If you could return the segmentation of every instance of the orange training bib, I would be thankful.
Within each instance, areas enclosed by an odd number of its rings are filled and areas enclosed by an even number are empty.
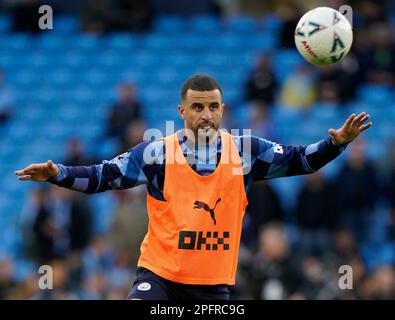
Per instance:
[[[247,202],[241,170],[241,161],[236,147],[230,134],[221,131],[222,145],[221,159],[215,171],[210,176],[202,176],[195,172],[188,164],[183,154],[176,134],[164,138],[166,151],[164,194],[166,201],[157,200],[147,193],[147,205],[149,220],[148,231],[141,246],[141,254],[138,265],[146,268],[166,279],[185,284],[199,284],[206,285],[225,284],[234,285],[242,223]]]

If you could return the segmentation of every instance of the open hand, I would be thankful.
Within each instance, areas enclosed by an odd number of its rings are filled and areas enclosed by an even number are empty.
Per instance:
[[[58,167],[50,160],[49,159],[46,163],[32,164],[21,170],[15,171],[15,174],[19,176],[18,179],[22,181],[28,180],[35,181],[39,182],[46,181],[52,177],[57,175],[59,171]]]
[[[353,114],[348,118],[341,128],[336,130],[332,128],[327,131],[331,136],[334,143],[338,145],[341,145],[349,143],[359,136],[361,132],[362,132],[371,127],[373,123],[371,122],[364,125],[362,124],[370,118],[370,115],[367,115],[364,111],[357,116]]]

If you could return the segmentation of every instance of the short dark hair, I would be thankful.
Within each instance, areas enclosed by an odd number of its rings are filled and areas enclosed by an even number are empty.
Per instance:
[[[203,74],[195,74],[188,78],[183,84],[181,90],[181,99],[184,100],[187,94],[188,89],[199,91],[211,91],[217,89],[220,91],[220,92],[222,96],[222,91],[218,83],[213,77]]]

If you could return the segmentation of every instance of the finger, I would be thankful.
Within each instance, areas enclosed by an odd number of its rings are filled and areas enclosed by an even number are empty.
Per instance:
[[[369,113],[368,115],[365,116],[359,121],[360,123],[361,124],[368,120],[370,117]]]
[[[31,172],[33,170],[34,170],[38,169],[39,165],[35,164],[32,164],[23,169],[15,172],[17,173],[15,174],[23,174]]]
[[[351,126],[355,127],[358,126],[358,125],[360,121],[366,114],[367,113],[363,112],[361,113],[353,119],[352,124],[351,122]]]
[[[37,172],[37,169],[35,168],[27,168],[20,171],[17,171],[16,174],[19,175],[23,175],[27,174],[30,175]]]
[[[32,180],[32,176],[30,175],[26,175],[18,177],[18,180],[22,181],[31,180]]]
[[[22,175],[26,174],[29,170],[27,169],[22,169],[24,170],[15,171],[15,174],[18,175]]]
[[[374,123],[371,122],[367,123],[368,124],[362,126],[359,128],[360,132],[362,132],[371,127],[373,124]]]
[[[349,117],[346,121],[344,125],[346,127],[350,126],[352,122],[356,115],[353,113],[353,114],[349,116]]]

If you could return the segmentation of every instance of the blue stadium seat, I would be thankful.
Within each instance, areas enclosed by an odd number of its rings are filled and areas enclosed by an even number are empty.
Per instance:
[[[185,30],[186,25],[186,21],[182,18],[178,16],[164,15],[162,16],[158,16],[154,21],[154,30],[159,31],[166,31],[177,32]]]
[[[115,210],[114,205],[114,201],[110,198],[107,197],[109,196],[104,194],[100,196],[100,200],[96,198],[94,203],[95,203],[94,209],[95,211],[93,226],[94,232],[97,234],[107,234],[110,230],[113,216],[111,213]]]
[[[70,44],[73,48],[76,48],[80,50],[84,50],[86,51],[88,50],[94,52],[99,48],[103,40],[103,39],[98,36],[94,35],[78,35],[80,36],[75,36],[74,35],[73,40]]]
[[[291,177],[285,179],[276,179],[272,180],[272,185],[274,189],[278,192],[281,202],[284,206],[286,210],[290,210],[295,208],[297,197],[298,192],[300,188],[303,177],[299,176]]]
[[[41,34],[41,36],[37,38],[37,45],[41,50],[46,51],[50,50],[53,51],[67,50],[70,46],[70,44],[73,40],[73,36],[66,36],[62,34],[49,32],[45,32]]]
[[[340,121],[344,121],[340,106],[332,105],[328,105],[320,103],[317,103],[307,110],[306,111],[306,116],[313,121],[320,123],[321,123],[322,126],[326,126],[327,123],[333,123],[330,125],[334,126]]]
[[[264,17],[259,19],[257,23],[259,30],[261,30],[268,34],[279,34],[281,28],[283,24],[282,20],[276,15],[274,14],[269,14],[264,16]]]
[[[393,89],[387,86],[376,85],[368,84],[364,84],[359,87],[357,94],[357,98],[368,103],[368,104],[379,105],[387,105],[393,101],[394,96]]]
[[[177,34],[171,35],[164,33],[153,33],[146,36],[144,43],[145,49],[152,50],[159,50],[171,48],[175,46],[176,44],[175,42],[178,35]]]
[[[37,51],[30,54],[26,54],[26,58],[25,58],[24,62],[28,64],[29,68],[36,69],[34,68],[46,69],[50,69],[54,66],[59,65],[61,65],[61,59],[64,57],[61,55],[53,55],[49,54],[44,51]]]
[[[256,27],[256,23],[257,21],[253,18],[249,16],[235,15],[237,16],[232,16],[226,19],[226,29],[232,32],[242,32],[247,33],[254,32]]]
[[[287,75],[293,72],[296,68],[298,66],[305,63],[302,57],[297,51],[296,49],[283,49],[276,52],[273,56],[273,62],[274,70],[280,82],[284,80]]]
[[[194,32],[200,33],[217,31],[221,29],[221,22],[216,16],[210,15],[195,15],[190,18],[188,22],[190,29]]]
[[[19,50],[31,48],[31,47],[33,43],[33,39],[26,34],[8,34],[6,35],[2,35],[0,38],[0,48],[10,50]]]
[[[282,124],[285,126],[292,123],[296,123],[298,124],[302,122],[304,116],[303,111],[283,106],[279,104],[277,104],[270,110],[273,121],[279,125]]]
[[[386,242],[385,244],[381,243],[377,244],[373,243],[366,243],[361,246],[362,256],[366,264],[369,273],[373,272],[379,267],[383,265],[395,265],[395,243],[391,242]]]
[[[256,34],[251,36],[251,38],[249,42],[251,48],[258,50],[261,52],[270,52],[274,51],[277,47],[278,46],[279,38],[276,34],[270,34],[258,33]],[[246,40],[249,37],[245,37]]]
[[[140,38],[137,37],[127,33],[111,33],[106,36],[106,38],[105,42],[107,46],[113,49],[120,50],[136,48],[140,43]]]

